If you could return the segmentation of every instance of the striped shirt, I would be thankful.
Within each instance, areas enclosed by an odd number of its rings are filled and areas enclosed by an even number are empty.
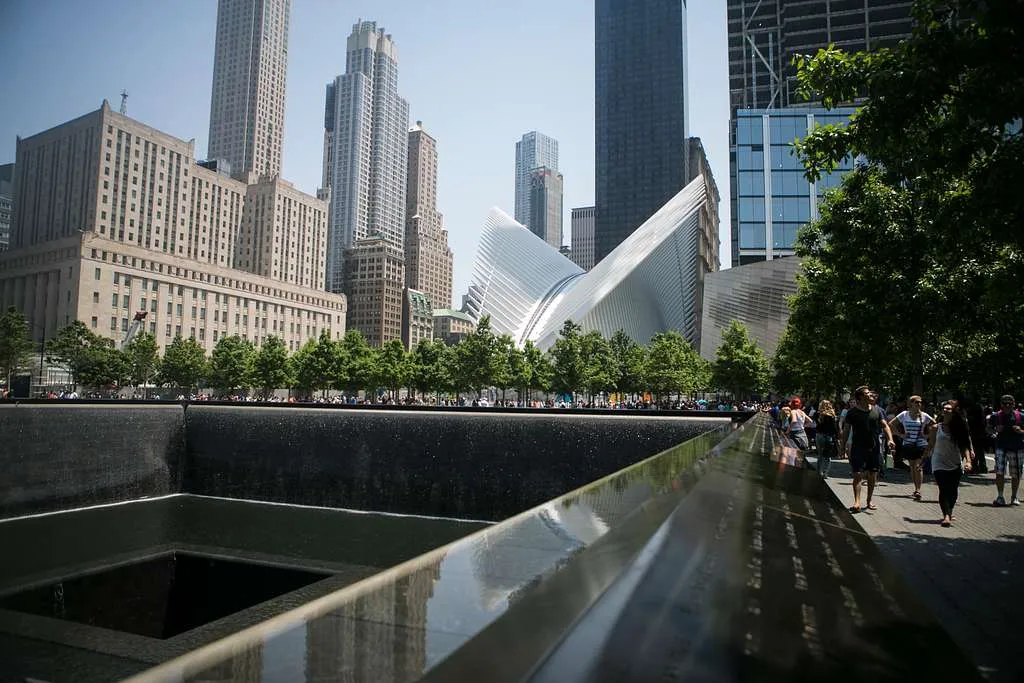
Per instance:
[[[922,411],[916,419],[912,417],[909,411],[904,411],[895,416],[903,426],[905,433],[903,441],[904,445],[918,446],[923,448],[927,446],[927,438],[924,432],[925,428],[934,422],[934,418]]]

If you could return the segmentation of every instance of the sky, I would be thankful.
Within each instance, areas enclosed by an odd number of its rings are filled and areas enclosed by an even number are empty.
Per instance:
[[[594,204],[594,0],[432,0],[292,0],[282,177],[312,195],[321,183],[325,84],[344,72],[346,39],[358,19],[375,21],[393,35],[399,50],[399,90],[410,103],[410,126],[418,119],[439,142],[438,201],[455,255],[453,299],[457,306],[468,287],[480,230],[492,206],[513,214],[515,141],[534,129],[559,140],[560,170],[564,174],[565,242],[569,242],[571,208]],[[195,139],[197,156],[206,156],[217,0],[176,0],[172,3],[132,0],[0,0],[0,143],[0,164],[15,161],[16,136],[27,137],[96,109],[105,98],[117,110],[122,89],[128,90],[128,116],[182,139]],[[702,138],[720,194],[722,268],[728,267],[729,228],[727,35],[725,3],[720,0],[688,0],[688,33],[690,134]]]

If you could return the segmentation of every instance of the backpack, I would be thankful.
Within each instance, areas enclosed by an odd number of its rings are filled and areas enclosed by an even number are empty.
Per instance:
[[[1022,416],[1020,411],[1015,409],[1012,414],[1012,423],[1008,424],[1004,423],[1004,414],[1001,410],[997,414],[997,425],[1007,426],[1011,426],[1021,425],[1022,421]]]

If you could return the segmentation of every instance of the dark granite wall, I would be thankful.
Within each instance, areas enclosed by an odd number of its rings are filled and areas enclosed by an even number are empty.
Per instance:
[[[424,411],[213,405],[102,405],[53,403],[0,405],[0,518],[184,492],[210,496],[483,520],[499,520],[539,504],[691,438],[722,422],[666,416],[480,411]]]
[[[499,521],[705,432],[716,423],[671,417],[478,412],[434,412],[230,407],[191,405],[187,414],[188,465],[184,475],[184,491],[205,495],[390,512]]]
[[[55,403],[30,405],[0,404],[0,518],[164,495],[181,491],[181,464],[184,454],[184,413],[181,405],[129,405],[113,407],[82,404]]]

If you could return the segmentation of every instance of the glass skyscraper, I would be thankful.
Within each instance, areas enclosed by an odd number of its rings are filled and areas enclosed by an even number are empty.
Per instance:
[[[819,108],[788,108],[773,110],[739,110],[735,112],[735,137],[732,166],[734,266],[792,255],[797,229],[818,215],[818,206],[825,191],[839,184],[842,174],[852,168],[852,160],[845,160],[833,174],[825,175],[816,183],[807,182],[800,159],[793,152],[792,141],[802,138],[817,125],[844,124],[853,112],[854,108],[840,108],[829,111]]]
[[[680,191],[687,183],[686,50],[686,9],[684,0],[596,0],[595,14],[596,128],[596,198],[595,258],[598,263]]]
[[[845,122],[853,112],[852,108],[828,112],[800,99],[796,91],[796,70],[791,61],[796,54],[811,54],[830,44],[848,51],[873,50],[894,45],[911,34],[911,0],[728,0],[730,102],[731,106],[730,147],[732,262],[734,266],[791,254],[797,228],[816,216],[818,201],[825,188],[838,184],[843,167],[835,177],[827,178],[813,187],[802,178],[802,165],[790,152],[792,140],[803,137],[815,123]]]

